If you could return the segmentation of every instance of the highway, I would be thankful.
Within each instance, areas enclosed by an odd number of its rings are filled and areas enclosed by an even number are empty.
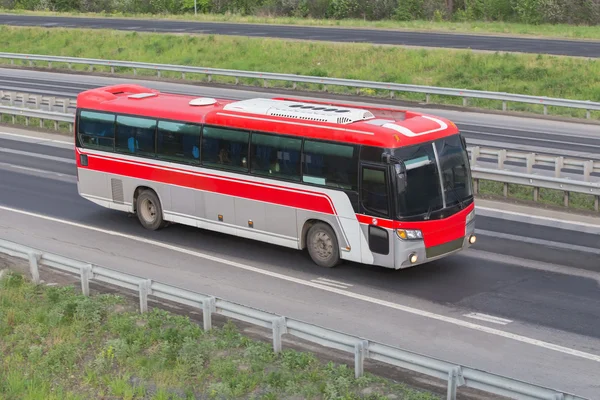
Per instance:
[[[96,206],[78,196],[71,138],[63,136],[53,137],[57,142],[26,138],[35,134],[8,127],[0,127],[0,214],[0,237],[49,251],[184,287],[434,356],[600,400],[600,385],[597,378],[600,370],[600,236],[577,231],[535,226],[513,221],[479,216],[477,224],[479,240],[471,251],[402,272],[347,263],[333,270],[317,269],[305,253],[177,225],[158,232],[144,231],[135,218]],[[465,131],[470,125],[474,133],[469,140],[496,141],[513,146],[550,147],[558,154],[568,151],[571,141],[598,157],[600,144],[593,136],[598,126],[429,109],[454,119]],[[0,70],[0,88],[72,96],[86,88],[120,81],[116,78],[9,70]],[[257,96],[248,91],[157,82],[142,82],[158,89],[232,98]],[[499,323],[467,317],[474,312],[505,319]],[[335,288],[323,278],[339,282]],[[517,134],[524,138],[524,143],[515,141]]]
[[[177,225],[158,232],[144,231],[135,218],[97,206],[77,196],[76,175],[70,138],[60,135],[55,143],[24,137],[35,134],[4,126],[0,135],[0,234],[2,238],[205,293],[456,362],[599,399],[600,388],[597,377],[600,366],[600,236],[571,230],[542,227],[503,219],[478,216],[477,226],[479,238],[473,250],[417,268],[397,271],[346,263],[331,271],[316,268],[305,253]],[[455,119],[464,130],[472,126],[474,140],[519,146],[546,146],[564,154],[571,140],[597,156],[600,143],[593,136],[598,126],[441,110],[429,110]],[[121,81],[114,78],[1,69],[0,88],[72,96],[86,88]],[[158,89],[242,99],[257,93],[231,89],[141,81]],[[475,312],[506,320],[492,323],[468,316]],[[514,140],[515,132],[525,138],[523,144]],[[336,288],[322,279],[336,280]]]
[[[600,302],[598,253],[600,236],[558,229],[547,230],[495,219],[478,217],[479,240],[473,250],[411,270],[395,271],[347,263],[333,270],[320,269],[314,266],[305,253],[177,225],[158,232],[144,231],[135,218],[97,206],[77,196],[73,151],[69,142],[55,144],[33,143],[18,136],[2,134],[0,142],[0,237],[53,252],[199,291],[428,354],[598,399],[597,372],[600,368]],[[504,233],[549,241],[557,239],[568,246],[535,245],[499,238]],[[506,325],[465,317],[471,313],[482,313],[507,320]],[[550,349],[540,341],[563,346],[560,351]],[[322,278],[340,282],[334,291]],[[207,256],[218,257],[223,262],[217,262]],[[572,245],[587,247],[583,252]]]
[[[479,35],[448,33],[420,32],[401,30],[389,30],[290,26],[255,24],[197,22],[177,20],[155,19],[89,18],[78,17],[32,16],[4,14],[0,16],[0,24],[16,26],[39,26],[48,28],[59,27],[155,32],[159,33],[232,35],[241,36],[336,42],[365,43],[427,47],[465,49],[559,55],[595,58],[600,57],[600,41],[544,39],[527,37],[509,37],[501,35]]]

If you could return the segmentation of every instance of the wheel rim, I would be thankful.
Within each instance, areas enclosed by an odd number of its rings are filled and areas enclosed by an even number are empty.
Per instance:
[[[140,205],[140,210],[142,217],[146,222],[152,224],[150,223],[156,222],[155,221],[157,217],[156,207],[152,201],[148,199],[143,199]]]
[[[323,260],[327,260],[332,256],[333,252],[333,242],[329,235],[321,231],[314,235],[312,245],[312,247],[317,257]]]

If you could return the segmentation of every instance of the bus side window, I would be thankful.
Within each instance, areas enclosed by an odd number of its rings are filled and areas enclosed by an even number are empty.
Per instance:
[[[83,147],[94,148],[105,150],[114,150],[114,141],[115,131],[114,126],[115,116],[114,114],[85,111],[81,111],[79,118],[79,123],[78,132],[81,143]]]
[[[164,121],[159,121],[157,133],[157,154],[159,158],[168,160],[179,161],[189,163],[198,164],[200,155],[199,152],[201,128],[199,125],[188,123],[183,123]]]
[[[293,180],[300,181],[300,154],[302,143],[301,139],[262,134],[253,133],[251,150],[252,168],[251,172],[254,174]]]
[[[303,181],[324,186],[352,191],[357,191],[358,181],[357,177],[358,163],[358,147],[353,145],[346,145],[342,144],[309,140],[305,140],[303,156]]]
[[[244,131],[237,130],[205,126],[203,130],[201,156],[203,165],[229,170],[243,171],[244,172],[248,170],[248,163],[247,165],[248,153],[249,133]]]
[[[136,154],[154,156],[156,152],[155,149],[155,130],[157,121],[153,119],[133,117],[119,115],[117,118],[117,143],[116,145],[117,151],[134,153]]]

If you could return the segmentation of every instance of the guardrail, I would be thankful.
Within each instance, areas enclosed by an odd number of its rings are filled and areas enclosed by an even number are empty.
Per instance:
[[[7,100],[9,106],[14,106],[16,102],[20,102],[22,106],[26,106],[32,104],[38,109],[44,104],[48,106],[49,111],[52,111],[56,107],[60,107],[64,113],[67,113],[69,108],[76,108],[76,99],[72,98],[52,96],[45,96],[38,94],[27,93],[14,91],[0,90],[0,102],[6,102]]]
[[[327,86],[337,86],[350,87],[358,89],[387,90],[392,98],[395,92],[408,92],[425,94],[425,102],[430,104],[430,95],[437,95],[459,97],[463,99],[463,106],[468,106],[468,99],[483,99],[501,101],[503,111],[507,111],[509,102],[543,105],[544,109],[544,115],[548,115],[548,106],[582,109],[586,110],[586,118],[591,119],[591,111],[600,111],[600,102],[565,99],[487,91],[414,85],[345,79],[308,76],[289,74],[224,69],[200,67],[113,60],[42,55],[0,52],[0,58],[10,60],[14,66],[14,60],[27,60],[32,67],[34,61],[47,62],[50,68],[53,63],[66,63],[70,69],[72,64],[89,65],[92,71],[94,66],[105,66],[111,68],[111,73],[115,73],[115,67],[131,68],[136,76],[138,69],[143,69],[156,71],[158,76],[161,77],[161,71],[167,71],[181,73],[184,80],[186,73],[191,73],[207,75],[210,83],[213,75],[233,77],[238,85],[240,78],[258,79],[263,80],[263,86],[267,87],[267,81],[282,81],[292,83],[292,88],[296,89],[298,83],[319,84],[324,86],[324,90],[327,90]]]
[[[532,187],[533,191],[534,201],[538,201],[540,188],[564,191],[564,201],[565,207],[569,207],[570,193],[579,193],[595,196],[594,205],[596,211],[600,211],[600,182],[590,182],[591,173],[600,172],[600,162],[560,157],[553,157],[531,153],[508,151],[504,149],[493,149],[476,146],[468,148],[471,158],[475,194],[479,193],[479,180],[486,180],[504,183],[504,196],[508,197],[508,184],[514,184]],[[44,121],[53,121],[55,130],[59,129],[58,123],[68,123],[69,131],[73,133],[74,114],[32,109],[25,107],[16,107],[0,106],[0,119],[4,115],[11,115],[14,123],[17,116],[25,117],[25,125],[30,126],[30,118],[39,119],[39,127],[44,127]],[[525,161],[528,173],[521,173],[504,169],[505,161]],[[534,165],[553,165],[555,169],[555,177],[539,175],[532,172]],[[581,168],[583,180],[579,181],[560,176],[563,169],[568,168]],[[479,159],[487,156],[497,157],[498,162],[498,169],[485,168],[477,165]]]
[[[327,347],[354,354],[355,378],[364,375],[364,360],[370,359],[424,374],[447,381],[447,400],[456,400],[458,387],[474,388],[486,392],[517,399],[570,400],[589,400],[582,397],[442,360],[301,321],[250,307],[230,302],[217,297],[196,292],[85,262],[64,257],[4,240],[0,240],[0,252],[9,256],[28,261],[31,277],[34,283],[40,284],[40,266],[46,267],[79,276],[82,292],[86,296],[90,296],[90,282],[97,281],[139,293],[140,312],[147,312],[149,298],[153,297],[196,308],[202,310],[204,330],[212,329],[212,314],[218,314],[240,320],[272,330],[273,351],[277,353],[282,351],[282,335],[287,334]]]
[[[570,199],[570,192],[574,192],[595,195],[594,203],[595,211],[600,211],[600,184],[591,182],[591,175],[600,173],[600,161],[571,158],[567,158],[563,156],[553,156],[535,153],[493,148],[487,148],[479,146],[467,147],[470,156],[474,182],[474,190],[477,194],[479,190],[479,180],[490,180],[503,183],[503,196],[508,198],[508,184],[518,184],[533,187],[533,201],[538,202],[540,195],[540,188],[554,189],[564,191],[564,205],[568,208]],[[517,172],[505,170],[506,162],[514,162],[525,164],[526,173],[522,174]],[[496,160],[498,170],[493,170],[478,167],[478,161],[482,159],[491,158]],[[533,173],[534,166],[543,167],[550,167],[554,169],[554,177],[538,175]],[[567,178],[561,177],[565,169],[570,169],[582,174],[582,181],[577,181]],[[579,183],[590,183],[590,186],[580,186]],[[580,191],[581,187],[586,187],[589,191]],[[504,176],[503,180],[499,178]]]

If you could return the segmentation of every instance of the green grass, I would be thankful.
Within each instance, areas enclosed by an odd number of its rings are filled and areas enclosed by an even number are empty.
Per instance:
[[[533,25],[529,24],[489,21],[472,21],[460,22],[419,20],[415,21],[396,21],[392,20],[372,21],[357,19],[347,19],[341,20],[286,17],[256,16],[245,16],[234,14],[199,14],[195,16],[191,14],[174,15],[164,14],[159,15],[143,14],[56,12],[40,11],[6,10],[0,8],[0,12],[27,15],[88,17],[161,19],[212,22],[227,22],[290,25],[382,29],[412,30],[446,32],[477,34],[489,34],[512,35],[554,38],[585,39],[600,39],[600,30],[593,26],[580,26],[564,24],[547,24]]]
[[[336,44],[207,35],[132,33],[104,30],[85,30],[54,28],[24,28],[1,26],[0,31],[0,48],[7,52],[85,57],[272,72],[446,87],[463,88],[596,101],[600,101],[600,61],[575,58],[518,54],[478,53],[465,50],[441,50],[407,49],[391,46],[377,46],[361,44]],[[471,99],[468,106],[501,110],[503,103],[479,99]],[[549,107],[548,113],[585,118],[585,110],[580,110]],[[543,112],[543,106],[509,103],[508,108],[514,111]],[[435,104],[462,105],[462,98],[431,96],[430,101]],[[425,101],[425,94],[395,93],[397,98],[413,101]],[[390,97],[390,91],[363,89],[358,92],[366,96]],[[327,91],[345,94],[356,94],[356,89],[330,86]],[[298,84],[298,90],[325,90],[321,84]],[[206,81],[207,76],[199,74],[186,74],[185,80]],[[214,76],[212,83],[235,83],[234,78]],[[292,82],[268,82],[269,86],[292,89]],[[262,86],[263,80],[241,79],[240,84]],[[181,74],[162,72],[162,78],[181,79]],[[157,72],[138,70],[138,76],[156,75]],[[132,74],[131,69],[115,68],[115,73]],[[88,71],[89,66],[72,66],[75,70]],[[52,68],[67,68],[64,64],[52,63]],[[96,71],[111,72],[108,67],[96,67]],[[46,63],[37,62],[33,65],[47,67]],[[597,119],[600,113],[592,112],[592,118]],[[29,65],[28,63],[15,61],[15,65]]]
[[[595,195],[591,195],[580,193],[570,193],[568,208],[572,210],[589,211],[595,211]],[[547,205],[557,207],[564,207],[564,191],[540,188],[538,197],[537,204],[542,205]],[[508,196],[505,198],[530,202],[534,202],[534,188],[532,187],[514,184],[508,184]],[[480,180],[479,185],[479,194],[485,196],[490,196],[496,198],[504,197],[504,183],[498,182]]]
[[[428,393],[416,391],[399,384],[370,375],[355,380],[353,370],[347,366],[320,362],[313,354],[288,350],[275,354],[268,343],[254,341],[240,334],[231,323],[207,332],[187,318],[156,309],[141,315],[123,298],[113,295],[81,296],[71,286],[59,287],[37,286],[27,282],[21,274],[9,273],[0,282],[0,399],[65,400],[97,398],[142,399],[167,399],[220,398],[269,399],[297,398],[316,399],[383,399],[430,400],[437,398]]]
[[[28,118],[21,116],[14,116],[3,114],[0,118],[0,122],[4,124],[11,124],[45,130],[49,130],[55,133],[67,134],[71,134],[71,128],[69,123],[63,122],[56,122],[49,120],[42,120],[38,118]]]

